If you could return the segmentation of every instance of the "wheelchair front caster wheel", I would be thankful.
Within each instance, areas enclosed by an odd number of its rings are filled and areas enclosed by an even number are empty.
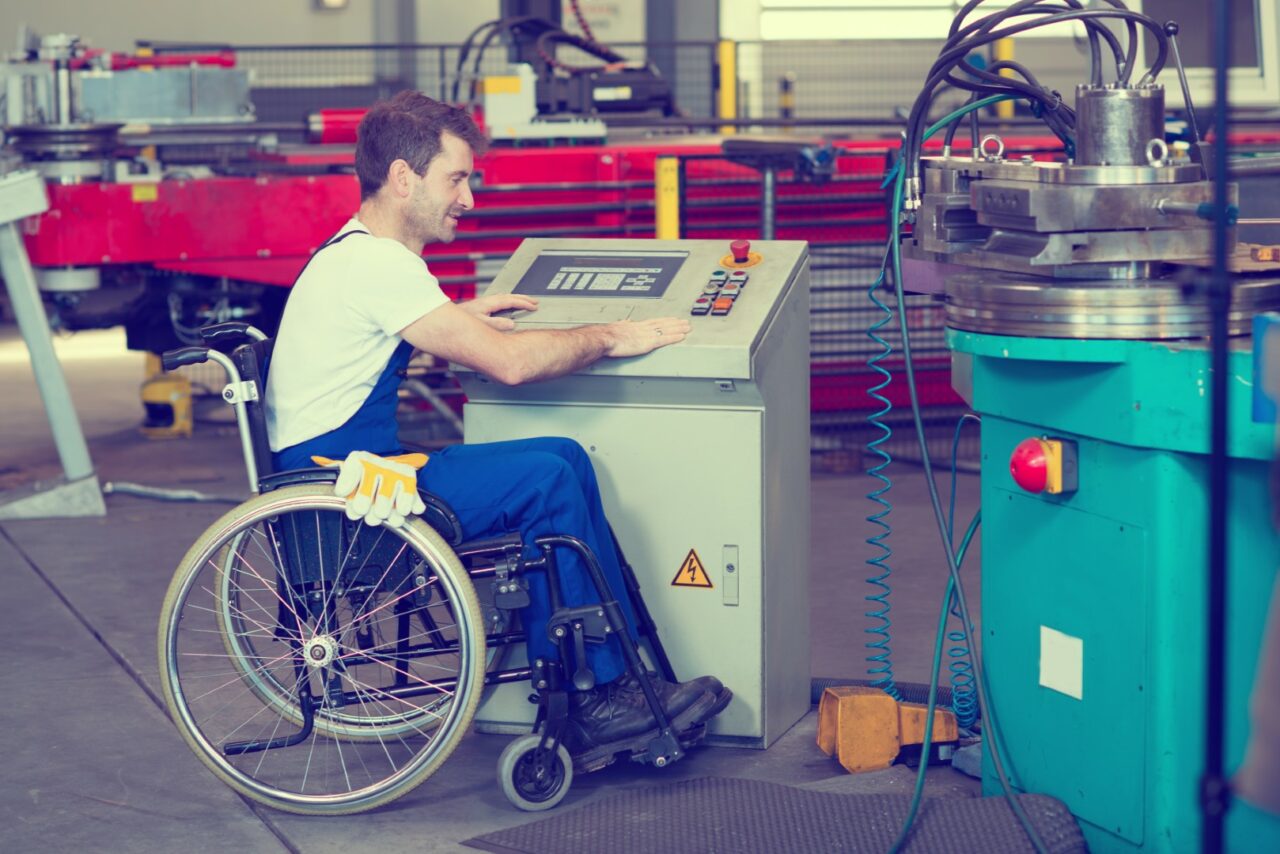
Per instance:
[[[539,750],[541,735],[531,734],[514,739],[503,751],[498,762],[498,779],[504,794],[513,805],[524,811],[542,811],[551,809],[561,802],[569,790],[573,777],[573,762],[565,747],[559,744],[554,753]]]

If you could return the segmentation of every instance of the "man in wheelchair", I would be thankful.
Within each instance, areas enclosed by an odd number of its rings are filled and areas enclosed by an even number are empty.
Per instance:
[[[469,183],[475,153],[483,153],[485,139],[465,112],[408,90],[373,106],[360,124],[355,163],[362,196],[359,212],[313,255],[292,289],[274,346],[266,393],[268,431],[276,471],[330,464],[342,466],[336,492],[348,497],[348,515],[377,524],[401,524],[406,514],[424,509],[414,486],[444,499],[457,516],[467,540],[518,531],[526,545],[546,535],[568,535],[582,540],[596,556],[635,640],[637,620],[590,459],[576,441],[552,438],[450,447],[433,454],[398,457],[396,412],[399,377],[415,349],[470,367],[510,386],[568,374],[602,358],[634,357],[682,341],[691,329],[687,319],[673,318],[618,322],[564,330],[520,331],[500,312],[537,309],[537,301],[521,295],[496,295],[454,305],[445,295],[421,258],[424,244],[453,240],[459,219],[475,206]],[[599,767],[657,727],[645,690],[628,668],[617,637],[584,648],[595,687],[571,692],[564,744],[581,768]],[[646,674],[675,732],[697,727],[726,707],[733,694],[711,675],[676,683]],[[544,573],[528,573],[530,603],[521,610],[530,662],[556,662],[561,656],[546,632],[553,601]],[[559,603],[572,608],[600,602],[582,556],[572,549],[558,549]]]

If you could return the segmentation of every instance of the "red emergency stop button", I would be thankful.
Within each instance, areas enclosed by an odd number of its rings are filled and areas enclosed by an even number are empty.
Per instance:
[[[763,259],[760,253],[752,251],[750,241],[743,239],[731,241],[729,245],[730,252],[722,257],[720,261],[721,266],[731,268],[742,268],[755,266],[760,263]]]
[[[1019,443],[1013,451],[1010,461],[1010,470],[1015,483],[1026,491],[1037,493],[1043,492],[1047,485],[1047,452],[1043,441],[1036,438],[1029,438]]]
[[[1076,443],[1070,440],[1050,437],[1034,437],[1023,440],[1015,447],[1010,459],[1010,472],[1016,484],[1023,489],[1032,493],[1064,494],[1076,491],[1078,487],[1078,469]]]

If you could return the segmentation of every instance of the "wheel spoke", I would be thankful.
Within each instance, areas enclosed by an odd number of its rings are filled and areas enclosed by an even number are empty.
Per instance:
[[[285,809],[322,814],[365,809],[399,796],[429,775],[466,732],[482,686],[483,630],[472,585],[454,556],[416,529],[347,527],[341,503],[322,486],[292,486],[251,498],[180,566],[163,609],[162,678],[171,715],[203,761],[245,795]],[[425,576],[427,583],[419,588],[413,579]]]

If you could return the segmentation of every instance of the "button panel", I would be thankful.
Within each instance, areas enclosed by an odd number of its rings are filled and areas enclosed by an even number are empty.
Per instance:
[[[703,285],[701,294],[693,302],[690,313],[696,316],[710,315],[715,316],[725,316],[730,312],[744,290],[750,276],[745,270],[739,269],[730,271],[722,268],[717,268],[709,273],[707,281]],[[749,252],[749,243],[745,241],[735,241],[735,249],[739,248]],[[740,248],[737,244],[744,244]]]

